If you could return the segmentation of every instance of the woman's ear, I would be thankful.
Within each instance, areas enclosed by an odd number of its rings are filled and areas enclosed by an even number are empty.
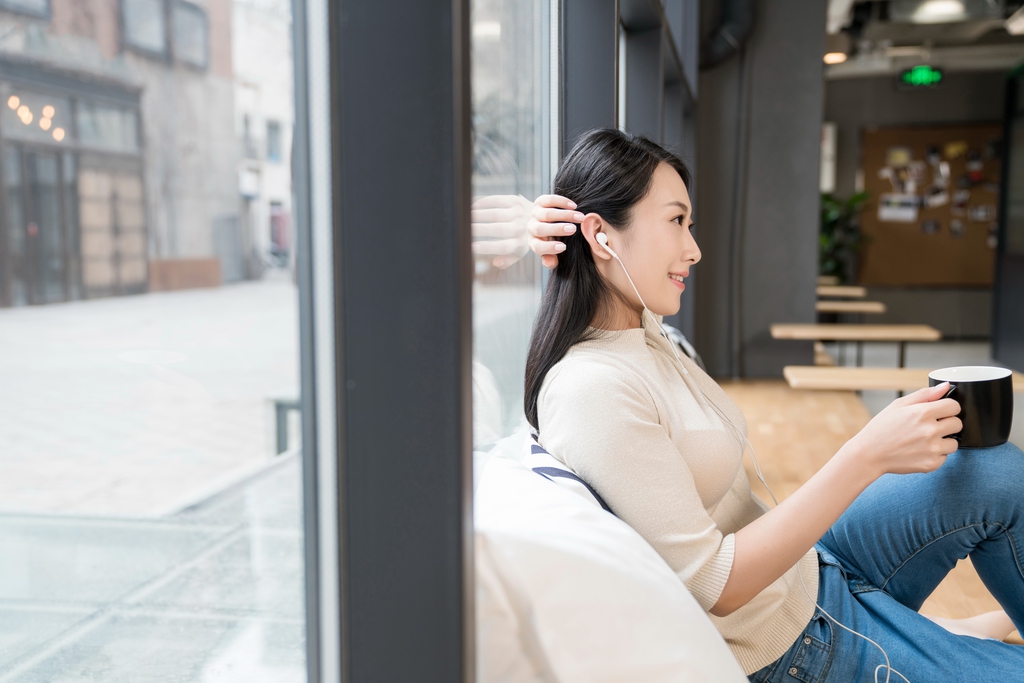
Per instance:
[[[586,215],[583,221],[580,225],[580,232],[590,246],[592,255],[595,259],[595,263],[598,259],[609,260],[612,258],[610,254],[596,239],[596,235],[601,232],[607,233],[607,227],[602,218],[597,213],[591,213]]]

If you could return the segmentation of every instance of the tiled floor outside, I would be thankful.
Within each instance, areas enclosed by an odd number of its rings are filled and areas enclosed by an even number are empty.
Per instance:
[[[293,452],[246,484],[223,493],[202,504],[163,519],[106,518],[81,515],[3,514],[0,520],[0,683],[187,683],[299,683],[306,680],[300,476],[297,457]]]
[[[272,273],[263,280],[217,288],[104,299],[36,307],[0,309],[0,510],[160,516],[247,472],[274,455],[272,399],[298,396],[297,293],[286,273]]]
[[[297,450],[275,457],[272,400],[298,394],[297,295],[286,273],[270,273],[264,280],[209,289],[0,310],[0,662],[0,683],[158,682],[286,683],[306,680],[300,481]]]

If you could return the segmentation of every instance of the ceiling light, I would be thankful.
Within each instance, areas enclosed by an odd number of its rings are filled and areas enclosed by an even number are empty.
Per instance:
[[[840,52],[831,52],[824,55],[823,59],[825,64],[833,65],[842,63],[847,60],[847,54]]]
[[[42,109],[42,114],[44,117],[51,118],[55,115],[55,108],[51,105],[45,105]]]
[[[51,119],[45,117],[40,119],[39,124],[40,128],[45,131],[51,127],[52,123]]]
[[[20,98],[15,95],[11,95],[7,102],[9,109],[15,110],[19,107],[20,103]]]
[[[966,8],[962,0],[928,0],[918,6],[912,15],[912,20],[919,23],[941,23],[961,21],[968,18]]]
[[[63,128],[58,127],[53,130],[52,135],[55,140],[59,142],[63,140],[65,136],[65,132]]]

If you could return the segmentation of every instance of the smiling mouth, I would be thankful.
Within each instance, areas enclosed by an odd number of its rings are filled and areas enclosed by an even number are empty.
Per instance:
[[[684,283],[684,277],[683,275],[675,274],[674,273],[669,275],[670,279],[672,279],[680,283]]]

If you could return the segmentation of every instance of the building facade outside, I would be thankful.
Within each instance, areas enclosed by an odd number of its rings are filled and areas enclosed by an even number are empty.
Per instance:
[[[293,252],[292,222],[291,153],[294,107],[291,9],[289,0],[234,0],[232,8],[232,41],[235,89],[235,127],[239,142],[239,187],[242,198],[241,222],[248,234],[252,235],[254,254],[258,261],[251,267],[282,266],[288,263]]]
[[[203,0],[200,4],[178,0],[0,0],[0,168],[3,190],[0,197],[0,305],[36,304],[220,283],[245,278],[249,273],[245,256],[253,246],[241,226],[235,134],[230,0]]]

